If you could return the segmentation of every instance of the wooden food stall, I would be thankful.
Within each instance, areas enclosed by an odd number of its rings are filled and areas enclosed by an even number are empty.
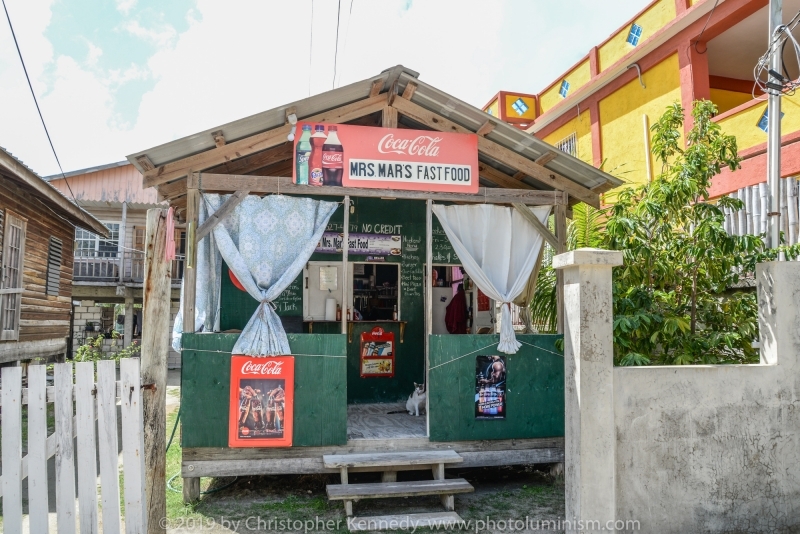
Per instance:
[[[189,240],[182,306],[183,324],[196,324],[198,287],[218,295],[218,321],[182,335],[182,430],[184,495],[187,500],[198,498],[199,477],[239,475],[339,472],[346,487],[348,471],[383,471],[385,484],[393,483],[399,470],[433,468],[434,478],[443,479],[446,465],[481,466],[563,462],[564,403],[563,356],[556,347],[557,335],[518,335],[521,347],[512,354],[500,354],[488,297],[480,291],[454,247],[437,206],[506,206],[521,226],[531,226],[555,249],[563,249],[567,214],[576,201],[599,206],[599,193],[620,185],[620,181],[419,80],[418,74],[398,65],[378,76],[128,156],[142,173],[145,187],[155,187],[188,225]],[[300,197],[336,203],[300,271],[269,304],[282,323],[292,355],[291,396],[286,381],[232,390],[240,369],[274,374],[277,364],[251,363],[234,368],[232,350],[261,307],[223,261],[216,287],[198,276],[197,250],[224,225],[240,227],[249,221],[230,222],[250,199],[271,196]],[[472,312],[463,334],[442,333],[446,303],[456,298],[460,284]],[[291,445],[232,447],[233,413],[242,414],[239,433],[289,435]],[[322,156],[323,179],[312,148],[308,163],[300,155],[316,133],[328,136]],[[421,174],[432,170],[406,163],[422,156],[438,156],[441,176],[426,179]],[[405,406],[417,383],[425,385],[421,416],[409,415]],[[329,498],[343,500],[350,515],[353,501],[365,497],[338,487],[329,490]],[[445,508],[452,511],[452,494],[469,490],[454,483],[442,495]],[[410,149],[397,140],[428,137],[427,149]],[[552,206],[557,234],[553,235],[543,223]],[[282,407],[290,402],[294,411],[291,420]],[[443,153],[433,154],[436,142]],[[213,197],[216,208],[206,209]]]

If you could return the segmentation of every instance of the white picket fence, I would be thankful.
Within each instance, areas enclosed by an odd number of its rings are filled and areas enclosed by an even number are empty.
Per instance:
[[[48,487],[47,460],[55,455],[55,485],[57,530],[59,534],[75,534],[77,525],[81,534],[98,534],[97,461],[99,456],[102,521],[102,533],[121,533],[117,421],[117,399],[121,400],[122,445],[125,509],[125,533],[146,533],[146,512],[144,486],[144,451],[139,359],[123,359],[120,363],[120,381],[116,382],[116,370],[114,361],[97,361],[97,383],[93,362],[76,363],[73,383],[73,363],[55,364],[54,386],[46,386],[46,366],[28,366],[28,388],[22,388],[22,367],[3,367],[0,394],[2,410],[2,471],[0,490],[3,501],[3,529],[6,534],[21,534],[23,529],[23,480],[27,477],[30,534],[48,533]],[[22,455],[23,404],[27,404],[28,449],[26,457]],[[47,403],[54,403],[55,432],[48,436],[47,423]],[[77,452],[78,514],[76,519],[75,470]],[[73,444],[77,435],[77,451]]]

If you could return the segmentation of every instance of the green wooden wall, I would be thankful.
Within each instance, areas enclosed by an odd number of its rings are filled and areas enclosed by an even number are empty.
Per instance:
[[[346,410],[347,384],[346,335],[288,334],[291,351],[295,354],[295,397],[293,446],[341,445],[346,443],[347,415]],[[183,334],[183,345],[181,375],[181,410],[182,428],[181,443],[183,447],[228,447],[228,435],[230,386],[230,354],[239,334]]]
[[[401,343],[399,324],[395,323],[369,322],[354,322],[352,341],[348,344],[347,359],[347,400],[349,404],[396,401],[400,400],[405,401],[413,390],[413,382],[423,383],[425,379],[424,368],[424,348],[417,343],[409,342],[407,329],[403,344]],[[395,336],[395,376],[391,378],[380,377],[362,378],[360,374],[360,333],[371,331],[374,326],[380,326],[387,332],[393,332]],[[340,331],[340,324],[314,323],[314,333],[335,333]]]
[[[564,356],[554,345],[561,335],[524,335],[516,336],[523,344],[519,352],[513,355],[504,355],[496,351],[499,335],[431,335],[430,340],[429,402],[430,416],[430,441],[446,441],[554,437],[564,435]],[[507,417],[502,420],[476,420],[474,415],[476,362],[476,356],[494,354],[505,356],[507,369]]]

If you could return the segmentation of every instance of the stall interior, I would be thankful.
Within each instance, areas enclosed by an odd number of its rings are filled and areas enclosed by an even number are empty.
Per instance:
[[[352,290],[354,314],[354,320],[379,321],[397,321],[399,316],[399,265],[392,264],[352,263]]]

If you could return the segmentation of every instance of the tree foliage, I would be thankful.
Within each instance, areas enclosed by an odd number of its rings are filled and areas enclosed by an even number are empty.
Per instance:
[[[743,209],[741,201],[726,196],[711,203],[708,192],[712,179],[724,166],[737,170],[740,161],[735,138],[722,132],[719,126],[711,120],[718,110],[710,101],[696,101],[692,110],[693,126],[687,135],[686,149],[682,148],[683,109],[678,103],[672,104],[652,127],[652,151],[661,168],[660,175],[650,183],[621,191],[613,205],[591,217],[578,213],[570,226],[570,247],[594,246],[623,252],[624,266],[615,268],[613,277],[615,363],[621,365],[724,363],[749,363],[758,361],[758,354],[752,346],[758,335],[756,294],[748,289],[736,289],[743,277],[753,277],[756,263],[774,258],[776,251],[766,250],[762,237],[729,235],[724,228],[724,209]],[[796,247],[781,247],[790,258],[799,254]],[[545,304],[533,302],[532,310],[541,309]]]

